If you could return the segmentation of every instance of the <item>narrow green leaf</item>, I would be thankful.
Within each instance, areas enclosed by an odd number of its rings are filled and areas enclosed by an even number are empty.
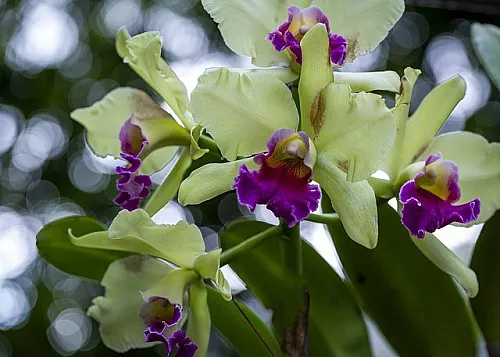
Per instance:
[[[409,357],[426,356],[430,357],[455,356],[470,357],[476,355],[477,339],[473,320],[464,296],[451,278],[430,262],[412,243],[405,227],[401,225],[399,215],[389,205],[385,204],[379,207],[379,243],[375,249],[368,250],[354,243],[346,234],[340,223],[333,223],[328,226],[344,268],[368,313],[372,316],[387,339],[401,356]],[[331,210],[328,204],[324,204],[324,210]]]
[[[310,296],[310,305],[308,335],[309,357],[319,356],[362,357],[370,356],[370,350],[366,329],[358,307],[343,282],[335,272],[314,249],[307,244],[303,244],[303,261],[304,277]],[[240,256],[230,264],[251,290],[266,307],[276,307],[283,298],[283,292],[287,290],[290,283],[279,257],[280,251],[279,242],[280,236],[275,239],[269,239],[251,251]],[[251,236],[269,228],[267,223],[255,221],[239,221],[229,225],[220,235],[221,244],[224,249],[228,249],[242,242]]]
[[[476,272],[480,286],[479,294],[471,301],[472,308],[479,325],[484,336],[491,356],[498,356],[498,351],[500,351],[500,309],[497,307],[500,300],[500,287],[499,280],[500,262],[499,258],[500,254],[500,211],[498,211],[484,226],[476,243],[472,257],[470,267]],[[496,350],[496,354],[492,353]]]
[[[474,48],[483,65],[490,77],[492,81],[500,91],[500,28],[490,24],[484,24],[474,23],[471,27],[471,37]]]
[[[273,334],[262,320],[253,312],[243,304],[235,300],[227,301],[222,298],[218,291],[211,288],[207,288],[208,296],[208,302],[213,326],[219,331],[238,352],[243,357],[253,357],[257,356],[262,357],[270,356],[277,357],[281,356],[279,344]]]
[[[68,234],[68,229],[78,235],[83,235],[95,232],[104,231],[107,229],[101,223],[89,217],[81,216],[74,216],[61,219],[50,223],[43,227],[41,231],[37,234],[37,246],[39,254],[48,262],[58,268],[70,274],[91,280],[100,281],[107,269],[110,263],[118,259],[128,256],[130,253],[119,252],[104,250],[79,247],[72,244]]]
[[[144,206],[144,210],[152,217],[172,199],[178,191],[185,174],[190,167],[192,162],[189,148],[184,148],[182,151],[178,160],[175,164],[171,171],[159,187],[155,189],[155,190]]]

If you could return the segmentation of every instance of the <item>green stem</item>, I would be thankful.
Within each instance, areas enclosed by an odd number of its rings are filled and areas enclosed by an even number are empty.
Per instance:
[[[328,224],[337,222],[337,221],[341,219],[339,218],[338,214],[334,213],[327,213],[317,214],[311,213],[305,220],[312,222],[319,223]]]
[[[220,156],[220,152],[218,147],[215,141],[211,138],[207,136],[202,135],[198,140],[198,143],[201,148],[208,149],[212,152],[216,153]]]
[[[228,264],[239,255],[249,251],[261,244],[265,239],[273,236],[282,235],[282,226],[274,226],[267,229],[262,232],[251,237],[247,239],[243,242],[229,249],[222,252],[220,258],[220,266]]]
[[[297,276],[303,276],[303,260],[302,243],[302,239],[300,233],[300,222],[290,229],[289,236],[291,239],[292,246],[295,253],[295,272]]]

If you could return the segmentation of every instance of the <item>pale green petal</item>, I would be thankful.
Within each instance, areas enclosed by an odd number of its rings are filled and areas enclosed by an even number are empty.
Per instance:
[[[431,262],[446,273],[456,279],[470,297],[474,297],[478,294],[479,286],[476,275],[473,270],[469,268],[451,251],[433,235],[427,232],[423,239],[418,239],[414,237],[410,238],[413,242]]]
[[[381,96],[369,93],[352,93],[348,85],[340,83],[332,83],[322,92],[323,118],[323,124],[315,143],[318,155],[328,159],[331,163],[347,174],[347,180],[351,182],[359,181],[367,178],[379,168],[392,146],[395,136],[395,126],[393,116]]]
[[[156,281],[147,289],[141,290],[143,299],[146,301],[150,298],[156,296],[168,299],[170,302],[183,305],[184,293],[187,286],[194,280],[199,279],[198,275],[195,271],[186,269],[173,269]]]
[[[490,24],[484,24],[474,23],[471,27],[471,37],[474,48],[484,67],[493,83],[494,83],[500,91],[500,28]]]
[[[198,141],[201,135],[202,135],[203,127],[200,125],[196,125],[192,127],[191,132],[191,138],[190,153],[193,160],[196,160],[200,158],[210,151],[207,149],[203,149],[198,145]]]
[[[258,168],[251,157],[246,159],[233,161],[225,163],[209,163],[193,171],[181,184],[179,190],[178,200],[181,205],[192,205],[201,203],[231,190],[234,180],[239,173],[239,167],[244,164],[250,169]]]
[[[142,174],[151,175],[159,171],[167,165],[175,156],[179,149],[179,146],[168,146],[159,149],[147,155],[147,156],[143,161],[141,165],[140,172]]]
[[[396,179],[400,169],[399,166],[399,159],[401,154],[402,148],[405,144],[405,135],[409,111],[413,88],[422,71],[416,70],[409,67],[404,70],[404,75],[401,79],[400,87],[401,91],[396,96],[396,104],[392,111],[396,126],[396,137],[393,146],[388,155],[387,159],[382,168],[389,176],[392,180]]]
[[[217,249],[211,251],[206,254],[199,257],[196,261],[194,266],[194,270],[198,272],[203,278],[212,280],[218,288],[225,300],[231,300],[231,289],[229,284],[226,280],[221,270],[219,269],[220,265],[220,259],[221,249]]]
[[[318,182],[328,195],[334,209],[338,214],[346,231],[351,239],[364,246],[371,249],[377,245],[378,230],[377,205],[373,190],[366,180],[354,183],[347,182],[345,178],[346,175],[327,159],[323,156],[319,155],[314,170],[313,179]]]
[[[393,71],[381,71],[377,72],[334,72],[334,81],[338,83],[345,83],[349,85],[352,91],[357,92],[385,91],[394,92],[399,92],[401,83],[399,75]]]
[[[463,203],[468,202],[476,198],[480,198],[481,202],[481,212],[478,220],[470,224],[475,224],[487,221],[500,207],[500,143],[490,143],[484,138],[477,134],[466,132],[453,132],[436,137],[425,151],[420,157],[420,160],[425,160],[430,153],[436,153],[441,152],[444,159],[451,160],[457,163],[459,170],[459,183],[462,193],[462,197],[458,203]]]
[[[300,75],[290,67],[272,67],[270,68],[231,68],[230,70],[234,72],[243,73],[254,73],[265,74],[273,76],[279,79],[285,83],[289,83],[293,82],[298,79]],[[207,69],[210,70],[212,69]]]
[[[69,231],[70,239],[74,245],[85,247],[124,251],[150,255],[163,258],[183,268],[192,268],[197,257],[204,253],[205,249],[204,242],[200,231],[195,225],[191,225],[183,220],[174,225],[156,224],[145,211],[138,209],[133,211],[122,210],[113,221],[108,232],[96,232],[79,237],[75,237]]]
[[[331,32],[340,34],[348,39],[348,59],[352,60],[375,49],[380,42],[386,37],[389,31],[399,19],[403,13],[405,6],[403,0],[314,0],[312,4],[321,8],[329,18],[331,28]]]
[[[301,74],[299,84],[299,91],[301,115],[301,130],[306,132],[312,138],[316,138],[323,124],[325,109],[324,97],[321,96],[321,91],[333,82],[333,75],[331,62],[329,59],[329,40],[327,31],[325,25],[321,24],[317,24],[309,30],[301,41],[303,60]]]
[[[427,146],[439,131],[453,110],[464,96],[466,87],[465,82],[459,75],[449,80],[438,85],[426,96],[410,119],[406,127],[404,142],[399,162],[399,170],[403,170],[408,165],[414,161]]]
[[[286,51],[280,52],[276,51],[269,40],[266,39],[267,35],[289,19],[287,10],[288,6],[293,4],[307,8],[311,0],[202,0],[203,7],[219,25],[219,29],[226,44],[232,51],[240,55],[252,57],[253,64],[266,67],[276,64],[287,64],[292,62],[291,56]]]
[[[144,337],[144,326],[138,315],[140,307],[144,302],[140,291],[146,290],[171,270],[169,266],[157,259],[144,256],[131,256],[112,263],[106,272],[101,283],[105,288],[105,296],[98,297],[93,300],[93,304],[88,311],[88,315],[100,323],[101,338],[106,346],[118,352],[125,352],[133,348],[151,347],[153,343],[146,343]]]
[[[231,161],[235,160],[237,156],[247,156],[257,153],[266,151],[266,143],[274,131],[281,128],[297,129],[298,121],[298,113],[290,91],[285,84],[273,76],[254,73],[245,73],[241,74],[223,68],[213,71],[208,71],[199,78],[199,82],[191,97],[191,108],[196,122],[201,124],[215,140],[224,157]]]
[[[201,280],[191,286],[189,290],[190,314],[189,312],[188,325],[186,334],[198,347],[196,354],[196,356],[206,356],[210,337],[211,321],[210,311],[209,310],[207,300],[207,289]]]
[[[133,37],[131,37],[124,26],[119,31],[116,38],[116,47],[118,53],[129,66],[151,86],[154,90],[159,93],[177,116],[189,129],[190,124],[185,115],[187,109],[188,101],[187,91],[183,83],[179,79],[175,73],[161,57],[162,38],[159,32],[155,31],[143,33]]]

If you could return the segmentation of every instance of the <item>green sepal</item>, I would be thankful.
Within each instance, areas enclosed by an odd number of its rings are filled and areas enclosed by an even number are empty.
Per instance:
[[[366,328],[355,301],[337,274],[312,247],[307,244],[303,244],[303,263],[305,283],[310,294],[310,302],[308,336],[309,357],[323,356],[356,357],[370,357],[370,350]],[[254,249],[237,257],[230,265],[243,280],[252,293],[268,308],[279,309],[280,300],[289,298],[287,292],[291,283],[289,279],[289,274],[279,259],[280,253],[280,238],[278,234],[274,239],[270,238]],[[231,248],[241,243],[250,237],[272,227],[267,223],[255,221],[238,221],[230,224],[220,235],[220,243],[224,250]],[[298,301],[302,303],[302,296]]]
[[[334,81],[338,83],[343,83],[348,84],[353,92],[363,92],[379,91],[400,92],[400,77],[396,72],[392,71],[362,72],[349,72],[339,71],[334,73]]]
[[[465,298],[450,276],[444,273],[427,259],[413,244],[405,227],[401,225],[399,214],[386,203],[379,207],[379,243],[375,249],[367,250],[351,241],[339,222],[327,225],[344,269],[347,274],[365,309],[371,316],[387,339],[399,355],[411,357],[431,356],[429,357],[456,356],[470,357],[475,355],[478,342],[475,325]],[[324,201],[323,210],[327,212],[332,211],[328,202]]]
[[[480,286],[479,294],[471,300],[471,304],[475,317],[484,336],[491,356],[495,356],[494,351],[498,351],[500,347],[500,309],[498,309],[498,303],[500,300],[500,288],[499,281],[500,261],[498,258],[500,254],[500,212],[497,212],[484,226],[475,245],[471,260],[470,267],[476,272]]]
[[[105,232],[106,227],[99,222],[89,217],[81,216],[75,216],[60,219],[49,223],[43,227],[37,235],[37,241],[36,243],[39,254],[49,263],[69,274],[83,278],[96,281],[100,281],[111,263],[116,260],[126,257],[129,253],[87,248],[75,246],[70,240],[68,233],[69,230],[78,235],[84,235],[96,232]]]
[[[211,320],[213,325],[236,350],[242,357],[253,357],[257,356],[268,357],[281,357],[282,355],[278,342],[272,332],[260,318],[251,310],[243,304],[236,300],[227,301],[222,298],[218,291],[207,286],[208,298],[208,303],[211,315]]]
[[[215,249],[197,258],[194,265],[194,270],[203,278],[212,280],[219,290],[222,296],[227,300],[231,300],[232,297],[231,292],[231,288],[229,284],[226,280],[221,270],[219,269],[220,265],[220,259],[221,249]]]
[[[190,308],[186,335],[199,347],[195,356],[206,356],[210,337],[211,323],[211,317],[207,301],[207,289],[202,280],[199,280],[190,286],[189,291],[189,304]]]

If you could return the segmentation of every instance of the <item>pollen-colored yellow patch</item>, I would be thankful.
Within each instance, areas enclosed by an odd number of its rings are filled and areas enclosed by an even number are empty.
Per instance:
[[[420,176],[415,179],[417,186],[430,192],[444,200],[447,200],[450,194],[449,188],[449,184],[451,177],[456,171],[456,167],[453,162],[440,159],[428,165],[424,169],[424,175]]]
[[[151,310],[152,316],[156,319],[163,321],[169,322],[172,320],[174,313],[174,305],[169,302],[168,300],[163,299],[159,299],[151,303]]]
[[[293,175],[300,178],[310,174],[311,170],[304,162],[304,159],[308,151],[307,147],[298,133],[296,133],[278,143],[275,148],[270,157],[266,158],[266,164],[272,168],[284,167]]]

